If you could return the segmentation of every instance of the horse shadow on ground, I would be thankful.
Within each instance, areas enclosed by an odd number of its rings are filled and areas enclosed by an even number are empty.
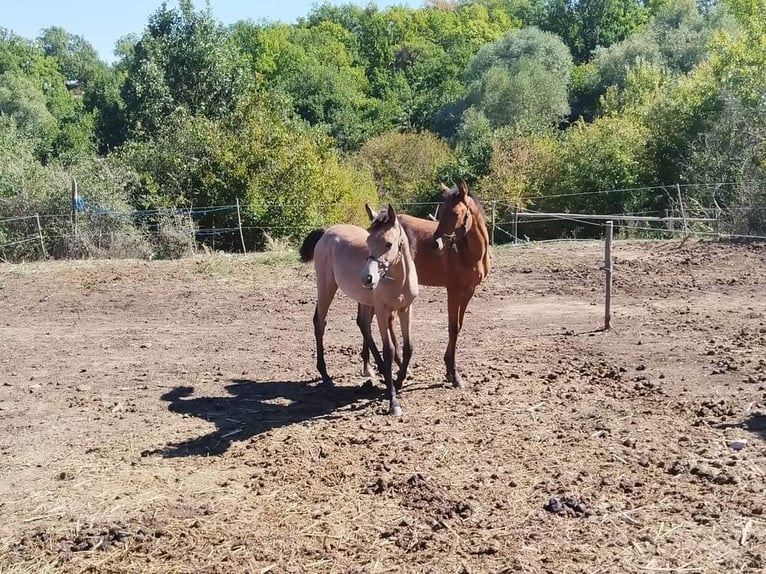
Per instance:
[[[177,387],[161,396],[162,400],[167,401],[169,410],[184,415],[198,417],[214,424],[216,428],[212,432],[161,448],[142,452],[143,456],[159,454],[167,458],[193,456],[216,456],[225,453],[234,442],[242,441],[273,429],[319,418],[339,418],[335,411],[345,407],[360,410],[377,400],[384,391],[369,384],[358,386],[339,386],[323,384],[314,385],[312,381],[259,381],[234,378],[225,388],[229,396],[210,396],[192,397],[195,388],[188,386]]]
[[[714,426],[721,429],[732,428],[738,428],[743,429],[761,437],[762,439],[766,440],[766,411],[757,411],[750,414],[742,420],[720,423]]]

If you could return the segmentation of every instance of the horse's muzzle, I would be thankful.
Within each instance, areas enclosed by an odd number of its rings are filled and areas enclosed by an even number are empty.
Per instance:
[[[374,289],[376,285],[376,281],[375,281],[370,273],[362,278],[362,284],[364,288],[369,289]]]
[[[455,234],[443,234],[437,238],[432,241],[432,247],[436,252],[441,251],[446,248],[453,247],[455,246]]]

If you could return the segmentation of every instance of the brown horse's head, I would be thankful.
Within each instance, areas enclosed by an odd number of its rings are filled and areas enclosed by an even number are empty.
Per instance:
[[[466,182],[460,179],[456,188],[449,188],[442,183],[441,188],[443,196],[443,202],[438,209],[438,225],[432,239],[432,245],[435,250],[439,251],[445,248],[456,247],[456,242],[463,238],[471,229],[474,223],[474,218],[469,203],[474,201],[470,194]]]
[[[373,289],[377,286],[381,279],[385,277],[390,267],[398,263],[402,257],[402,251],[405,247],[405,234],[393,207],[389,204],[388,208],[375,215],[369,206],[365,204],[366,211],[371,220],[371,224],[368,230],[369,234],[367,239],[368,253],[367,261],[362,273],[362,282],[364,287]]]

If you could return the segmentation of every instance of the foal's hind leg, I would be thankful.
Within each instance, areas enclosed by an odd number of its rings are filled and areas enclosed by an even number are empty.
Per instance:
[[[318,277],[317,286],[317,301],[313,320],[316,343],[317,355],[317,368],[322,378],[323,382],[331,384],[332,380],[327,371],[324,355],[323,340],[324,331],[326,326],[326,319],[330,305],[338,288],[336,282],[320,282]]]

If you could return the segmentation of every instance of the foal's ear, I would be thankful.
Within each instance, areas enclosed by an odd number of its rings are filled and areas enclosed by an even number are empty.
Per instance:
[[[466,183],[462,178],[458,182],[458,196],[457,196],[460,201],[465,201],[465,200],[469,193],[468,187]]]
[[[388,207],[388,215],[389,221],[392,225],[396,222],[397,216],[396,212],[391,204],[389,204]]]
[[[440,191],[444,194],[448,193],[452,190],[442,182],[440,182]]]
[[[375,215],[368,203],[365,203],[365,209],[368,216],[371,222],[375,217]]]

